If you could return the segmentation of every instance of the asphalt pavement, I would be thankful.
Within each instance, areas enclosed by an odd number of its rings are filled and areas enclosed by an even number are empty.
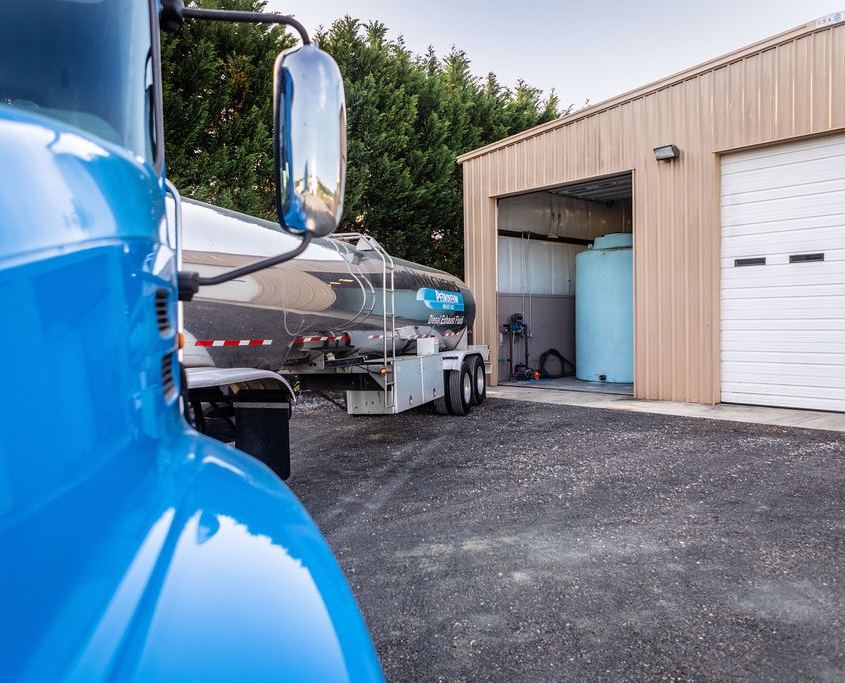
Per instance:
[[[325,534],[360,604],[388,681],[844,681],[845,669],[845,432],[788,425],[664,414],[627,407],[618,409],[514,398],[499,387],[467,417],[440,416],[425,407],[390,417],[351,417],[329,403],[300,406],[291,420],[292,474],[288,482]]]

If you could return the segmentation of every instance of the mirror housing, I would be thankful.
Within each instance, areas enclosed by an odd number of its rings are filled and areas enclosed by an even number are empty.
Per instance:
[[[287,231],[296,234],[307,232],[316,237],[328,235],[337,228],[342,214],[347,160],[346,143],[346,107],[342,76],[336,62],[327,54],[310,43],[283,51],[276,59],[274,79],[274,137],[276,185],[276,207],[279,223]]]

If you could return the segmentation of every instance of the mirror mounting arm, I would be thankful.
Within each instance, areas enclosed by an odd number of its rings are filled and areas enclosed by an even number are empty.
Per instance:
[[[190,271],[179,271],[178,276],[178,297],[180,301],[191,301],[200,287],[217,285],[274,266],[292,259],[303,253],[311,242],[312,234],[305,231],[302,235],[302,241],[294,250],[263,259],[212,277],[202,277],[198,273]]]
[[[302,24],[291,16],[273,13],[269,13],[193,8],[185,8],[183,0],[165,0],[162,4],[162,28],[167,31],[174,32],[180,29],[185,19],[191,19],[207,21],[216,21],[277,24],[289,26],[298,32],[304,45],[312,44],[307,32]]]

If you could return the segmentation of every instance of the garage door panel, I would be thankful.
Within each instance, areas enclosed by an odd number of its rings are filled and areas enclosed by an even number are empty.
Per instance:
[[[753,291],[749,289],[742,290],[738,289],[731,292],[732,296],[726,294],[722,301],[722,315],[724,321],[748,319],[761,319],[764,315],[773,320],[784,319],[807,320],[811,318],[822,318],[831,317],[829,310],[807,309],[806,301],[801,301],[801,294],[811,295],[815,292],[824,291],[822,287],[809,287],[785,287],[779,290],[782,296],[778,296],[778,290],[768,291],[763,287]],[[840,313],[845,303],[836,297],[820,297],[830,302],[830,307]],[[818,306],[823,305],[824,301],[818,301]]]
[[[734,289],[740,296],[745,290],[750,298],[769,298],[773,296],[784,297],[831,296],[836,298],[836,294],[828,294],[831,288],[845,284],[845,276],[838,272],[845,264],[840,261],[830,263],[829,267],[812,269],[805,264],[798,265],[768,266],[765,273],[743,274],[735,274],[730,271],[736,270],[730,267],[723,280],[728,295]]]
[[[777,309],[771,317],[764,317],[759,312],[756,318],[737,317],[732,323],[729,334],[738,335],[745,339],[745,333],[758,331],[767,332],[773,328],[789,333],[806,331],[816,333],[822,332],[826,333],[839,332],[845,333],[845,320],[841,316],[841,312],[831,311],[827,318],[801,318],[783,316],[779,318],[782,312]]]
[[[739,226],[758,223],[774,219],[779,221],[802,220],[808,216],[827,216],[834,217],[843,215],[842,208],[829,202],[829,193],[818,192],[811,195],[793,196],[782,196],[759,202],[750,201],[745,203],[725,207],[723,214],[723,227]],[[845,182],[837,183],[836,191],[845,192]]]
[[[735,403],[779,407],[789,407],[801,409],[818,410],[838,412],[845,412],[845,400],[836,395],[829,397],[822,397],[814,395],[806,396],[783,393],[777,384],[765,386],[750,386],[748,391],[732,391],[728,389],[722,389],[722,401],[728,403]]]
[[[819,398],[825,401],[836,401],[845,403],[841,390],[841,383],[837,386],[822,386],[802,384],[798,385],[784,384],[779,373],[773,372],[767,376],[762,375],[757,382],[748,381],[727,390],[737,393],[749,394],[762,393],[773,396],[779,393],[794,397],[809,399]]]
[[[845,343],[826,339],[820,339],[818,333],[811,331],[793,331],[787,332],[769,329],[764,331],[760,330],[752,330],[732,331],[726,334],[724,341],[725,351],[730,350],[732,346],[739,348],[738,344],[757,344],[758,355],[770,352],[781,353],[788,353],[797,347],[812,347],[815,354],[825,354],[836,355],[845,354]]]
[[[722,306],[722,320],[732,322],[731,328],[734,328],[745,320],[767,320],[774,324],[781,324],[785,326],[791,321],[804,325],[808,324],[807,306],[798,299],[785,303],[773,296],[771,299],[757,299],[754,313],[748,313],[746,302],[740,300],[724,302]],[[812,319],[819,321],[818,325],[823,325],[825,321],[842,320],[842,311],[835,306],[831,306],[827,308],[817,309]]]
[[[760,173],[774,169],[785,169],[785,172],[794,174],[794,169],[801,164],[806,164],[813,161],[823,164],[832,159],[837,160],[845,156],[845,140],[840,136],[833,136],[826,138],[820,138],[802,143],[797,143],[769,148],[755,152],[726,156],[722,163],[722,172],[725,179],[744,173],[759,178]]]
[[[765,170],[774,171],[769,174],[763,173],[758,169],[744,173],[726,174],[723,178],[723,183],[731,193],[726,198],[726,206],[745,203],[751,200],[760,201],[779,196],[800,196],[817,194],[821,191],[826,192],[834,189],[845,181],[845,176],[841,164],[841,156],[782,166],[773,165]]]
[[[808,208],[810,212],[815,212],[816,208],[824,210],[824,203],[831,193],[845,190],[845,177],[833,178],[826,179],[799,184],[793,184],[787,187],[772,187],[764,189],[745,190],[726,201],[723,206],[727,223],[732,224],[738,215],[745,217],[745,210],[755,210],[759,212],[773,206],[784,206],[793,201]],[[844,173],[840,167],[836,172]],[[754,214],[750,214],[752,223]]]
[[[721,343],[722,363],[722,400],[827,410],[845,410],[845,136],[840,135],[725,156],[722,162]],[[765,258],[765,265],[737,265],[737,259]],[[789,257],[811,259],[813,254],[823,254],[823,260],[807,260],[791,263]]]
[[[793,364],[797,366],[809,366],[814,368],[831,367],[836,367],[840,359],[838,353],[828,354],[814,352],[810,353],[791,350],[783,353],[769,352],[765,354],[765,361],[771,363],[782,369]],[[761,356],[759,352],[741,349],[739,350],[727,350],[723,353],[722,360],[726,363],[761,363]]]
[[[842,245],[842,235],[836,231],[841,228],[845,219],[845,213],[832,210],[824,214],[816,214],[804,213],[796,217],[773,212],[767,219],[738,224],[723,224],[722,234],[724,238],[747,237],[757,236],[780,240],[787,244],[800,244],[806,239],[818,239],[813,233],[816,229],[822,231],[826,230],[833,241],[830,246],[835,249],[837,245]]]
[[[845,380],[845,373],[830,373],[813,377],[812,385],[808,385],[808,379],[806,375],[799,373],[784,371],[781,366],[769,364],[748,365],[741,368],[745,375],[743,383],[734,385],[733,390],[737,392],[759,391],[761,387],[767,387],[766,393],[772,393],[771,388],[780,386],[782,391],[794,396],[801,396],[806,398],[818,396],[828,399],[839,398],[845,400],[841,393],[842,384]]]
[[[834,231],[842,225],[841,221],[843,213],[839,211],[831,211],[826,215],[804,215],[799,222],[791,219],[787,220],[777,215],[770,216],[768,220],[764,220],[753,223],[723,223],[722,230],[723,235],[730,237],[741,235],[770,235],[774,233],[776,236],[787,235],[792,232],[800,232],[809,229],[815,230],[824,228]]]
[[[826,261],[834,257],[845,260],[845,237],[842,227],[845,216],[826,216],[821,217],[805,218],[797,226],[795,221],[770,221],[758,224],[750,231],[747,226],[740,232],[725,230],[722,236],[728,238],[740,234],[749,237],[753,235],[766,238],[765,244],[758,245],[763,249],[763,253],[748,254],[749,245],[731,239],[722,251],[722,266],[733,265],[733,259],[754,256],[779,256],[783,262],[788,262],[788,256],[793,253],[824,252]]]
[[[750,317],[756,312],[748,307],[757,302],[767,303],[766,302],[798,299],[817,296],[822,297],[829,301],[832,306],[845,306],[839,297],[824,294],[830,289],[822,283],[813,284],[809,283],[786,283],[782,286],[775,286],[767,288],[763,285],[755,287],[747,286],[743,288],[737,287],[727,291],[723,299],[724,303],[738,302],[747,306],[745,310]],[[815,315],[815,309],[806,312],[806,316]],[[793,309],[800,308],[799,304],[791,304]],[[806,300],[803,306],[806,310]],[[819,306],[824,302],[818,301]],[[841,281],[839,285],[845,287]]]
[[[732,299],[743,300],[752,300],[757,299],[766,300],[774,298],[781,299],[804,298],[806,307],[806,297],[824,297],[832,304],[843,303],[840,296],[829,294],[831,287],[845,286],[845,281],[840,276],[825,283],[823,274],[797,278],[783,278],[783,283],[767,286],[765,280],[746,280],[744,286],[736,281],[732,282],[726,277],[726,288],[723,299],[728,302]]]
[[[845,282],[845,250],[824,249],[823,245],[815,244],[819,248],[792,249],[784,253],[746,252],[748,255],[735,259],[722,259],[722,284],[724,290],[780,287],[788,297],[790,287],[815,287],[827,290],[829,295],[836,296],[835,286]],[[805,296],[824,295],[823,291],[800,291],[795,296]],[[758,259],[765,259],[764,263],[756,264],[742,265],[742,259]]]
[[[766,330],[765,332],[745,331],[732,331],[726,334],[725,342],[726,352],[733,348],[740,348],[739,343],[756,344],[755,349],[759,355],[769,352],[788,353],[797,347],[812,348],[814,354],[840,354],[845,353],[845,343],[830,339],[819,339],[817,334],[811,331],[803,332],[793,331],[789,332]],[[842,336],[830,334],[829,336]]]
[[[785,401],[789,403],[789,407],[801,409],[816,410],[835,412],[845,412],[845,401],[835,400],[827,401],[815,398],[807,398],[795,397],[787,398],[780,395],[770,395],[756,394],[750,395],[745,393],[723,392],[722,401],[726,403],[746,404],[763,406],[784,407]]]

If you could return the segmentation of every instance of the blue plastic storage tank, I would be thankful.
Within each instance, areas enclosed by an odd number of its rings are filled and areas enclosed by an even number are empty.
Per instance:
[[[576,255],[575,329],[576,337],[576,377],[581,380],[633,383],[633,264],[632,235],[628,233],[614,233],[595,239],[592,246]]]

